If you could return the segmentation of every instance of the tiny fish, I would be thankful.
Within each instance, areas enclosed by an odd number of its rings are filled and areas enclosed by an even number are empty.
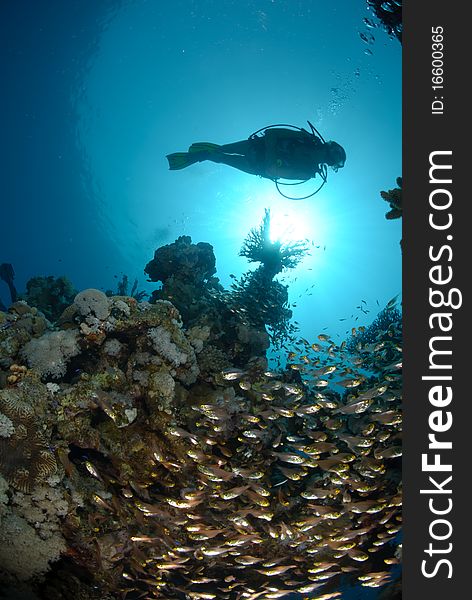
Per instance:
[[[362,379],[356,378],[352,379],[345,379],[338,381],[336,381],[336,384],[347,388],[353,388],[358,386],[362,383]]]
[[[84,463],[87,470],[92,476],[101,481],[102,481],[102,479],[100,475],[94,466],[91,462],[91,461],[88,460]]]
[[[218,467],[214,466],[198,465],[197,468],[200,472],[210,477],[215,481],[226,481],[234,477],[234,474]]]
[[[185,500],[169,498],[165,498],[165,501],[171,506],[175,508],[184,509],[191,508],[201,503],[203,499]]]
[[[298,481],[303,477],[307,475],[307,471],[302,470],[290,469],[284,467],[278,466],[278,469],[282,472],[284,476],[293,481]]]
[[[262,558],[258,558],[250,556],[240,556],[235,558],[235,562],[239,562],[238,563],[243,565],[248,566],[259,563],[263,560]]]
[[[221,372],[221,373],[224,379],[230,381],[237,380],[241,378],[246,374],[243,370],[239,369],[226,369]]]
[[[398,424],[402,422],[402,416],[399,412],[391,410],[393,411],[387,411],[384,413],[370,415],[371,420],[379,422],[383,424],[390,425]]]
[[[386,309],[391,309],[396,303],[399,295],[398,293],[395,297],[390,300],[389,301],[386,306]]]
[[[285,566],[277,566],[273,568],[265,569],[256,569],[256,571],[264,575],[270,576],[274,576],[282,574],[291,569],[296,567],[298,565],[287,565]]]
[[[301,456],[297,454],[278,452],[271,452],[272,455],[277,457],[281,461],[299,465],[304,463],[305,459]]]
[[[220,492],[219,496],[224,500],[230,500],[235,498],[239,496],[246,491],[250,487],[247,485],[245,486],[241,486],[232,488],[228,490],[221,492]]]
[[[334,411],[334,414],[358,414],[366,411],[372,403],[372,400],[366,399],[368,400],[360,400],[356,400],[341,407]]]
[[[301,416],[309,414],[314,414],[320,410],[321,408],[320,404],[315,404],[313,405],[308,405],[302,406],[296,409],[295,408],[295,413],[297,416]]]
[[[376,458],[383,459],[387,458],[388,459],[394,458],[402,456],[402,447],[398,446],[394,446],[378,451],[374,452],[375,459]]]

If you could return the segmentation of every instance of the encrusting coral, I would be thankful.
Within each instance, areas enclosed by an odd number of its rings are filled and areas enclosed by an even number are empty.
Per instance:
[[[41,337],[32,339],[23,347],[22,354],[29,366],[35,369],[44,377],[50,376],[54,378],[58,378],[66,374],[67,365],[71,358],[79,354],[80,350],[78,343],[78,336],[76,332],[71,330],[64,331],[55,331],[47,332]]]
[[[48,437],[39,425],[37,411],[29,402],[29,393],[34,392],[38,405],[42,404],[38,398],[39,385],[23,382],[20,387],[0,390],[0,413],[10,421],[9,435],[0,437],[0,471],[8,482],[17,490],[29,492],[36,484],[55,472],[56,464],[54,456],[48,447]]]

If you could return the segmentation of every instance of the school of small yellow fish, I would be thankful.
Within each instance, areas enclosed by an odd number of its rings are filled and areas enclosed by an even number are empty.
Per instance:
[[[399,563],[398,533],[400,529],[402,499],[399,464],[394,460],[401,456],[401,350],[399,336],[360,349],[358,357],[349,356],[326,335],[320,333],[318,344],[300,340],[301,355],[292,352],[288,369],[298,374],[290,380],[275,372],[254,373],[228,368],[214,379],[217,392],[213,402],[193,405],[184,422],[168,424],[164,444],[149,442],[144,466],[129,485],[118,490],[120,477],[103,474],[90,463],[87,467],[90,475],[107,483],[112,496],[111,502],[95,494],[97,530],[102,534],[117,519],[129,523],[129,539],[113,540],[119,547],[112,569],[122,577],[120,589],[123,598],[260,599],[282,598],[294,593],[321,600],[339,597],[338,582],[347,575],[365,587],[377,588],[389,581],[391,566]],[[378,366],[375,376],[363,370],[363,355]]]

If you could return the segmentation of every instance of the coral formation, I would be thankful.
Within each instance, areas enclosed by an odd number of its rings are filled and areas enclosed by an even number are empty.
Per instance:
[[[10,418],[6,415],[0,412],[0,437],[6,438],[11,436],[15,430],[13,423]]]
[[[247,329],[251,326],[245,313],[246,309],[239,301],[236,295],[225,291],[215,276],[215,259],[211,244],[201,243],[194,244],[189,236],[181,236],[173,243],[156,250],[154,258],[145,268],[151,280],[162,282],[162,288],[153,292],[151,302],[162,300],[170,301],[178,309],[184,327],[188,328],[189,340],[197,354],[204,351],[206,345],[210,344],[216,353],[221,351],[229,361],[238,366],[243,366],[254,356],[264,356],[269,344],[269,339],[265,331],[263,321],[259,320],[257,326],[259,330],[254,329],[253,335],[240,336],[239,332]]]
[[[87,318],[91,317],[101,320],[105,320],[108,316],[110,312],[109,301],[107,296],[99,290],[93,289],[88,289],[77,294],[74,300],[74,305],[80,315]]]
[[[273,277],[279,273],[284,269],[294,268],[303,258],[307,253],[307,248],[305,242],[293,242],[288,244],[284,244],[279,241],[271,241],[270,234],[270,210],[266,208],[263,220],[259,227],[252,229],[245,240],[239,254],[245,257],[251,262],[257,262],[262,264],[265,271]]]
[[[390,211],[385,214],[387,220],[396,219],[402,217],[402,178],[398,177],[396,181],[398,187],[387,191],[381,191],[381,196],[385,201],[389,203]]]
[[[2,570],[21,582],[32,578],[49,570],[51,562],[56,561],[65,550],[66,546],[64,538],[58,533],[46,539],[40,539],[35,530],[24,518],[20,517],[14,512],[9,512],[0,519],[0,574]]]
[[[15,303],[9,308],[8,312],[0,312],[0,368],[7,369],[15,363],[20,351],[27,342],[35,335],[39,335],[45,332],[47,325],[46,319],[40,314],[36,308],[29,307],[25,302],[20,301]]]
[[[29,306],[34,307],[41,311],[48,320],[52,322],[56,321],[62,313],[66,307],[72,304],[74,298],[77,293],[72,284],[65,276],[53,277],[55,276],[47,276],[43,277],[33,277],[26,284],[27,292],[21,297]]]
[[[72,330],[67,330],[63,331],[51,331],[38,338],[31,339],[24,347],[22,353],[30,367],[35,369],[44,377],[58,378],[62,376],[66,373],[68,361],[80,352],[77,333]]]
[[[194,244],[189,236],[181,236],[174,242],[159,248],[155,251],[154,258],[145,266],[145,272],[149,277],[150,281],[162,283],[162,288],[153,292],[151,302],[160,299],[171,301],[178,310],[186,327],[201,319],[203,314],[214,308],[212,300],[212,296],[219,287],[218,281],[214,276],[216,269],[216,260],[213,252],[213,248],[210,244],[202,242]]]
[[[193,245],[190,236],[180,236],[175,242],[159,248],[155,251],[154,258],[146,265],[145,270],[151,281],[160,281],[164,283],[170,278],[178,274],[178,278],[193,285],[201,284],[209,280],[216,273],[216,262],[212,246],[204,241]]]
[[[261,263],[257,270],[246,273],[232,285],[232,293],[228,298],[228,302],[231,309],[244,317],[244,321],[259,330],[265,331],[267,326],[271,342],[276,348],[280,348],[284,343],[293,338],[296,328],[290,322],[293,313],[288,307],[288,287],[273,278],[285,269],[294,268],[308,252],[305,242],[296,242],[289,244],[283,244],[277,241],[273,242],[270,238],[270,211],[266,209],[264,217],[260,226],[251,230],[242,247],[240,255],[246,257],[251,262],[257,262]]]
[[[40,427],[33,408],[28,401],[28,392],[32,390],[37,391],[36,386],[27,386],[0,390],[0,413],[10,421],[9,435],[0,437],[0,471],[5,479],[16,489],[28,492],[39,482],[55,472],[56,464],[54,457],[48,447],[48,438]]]

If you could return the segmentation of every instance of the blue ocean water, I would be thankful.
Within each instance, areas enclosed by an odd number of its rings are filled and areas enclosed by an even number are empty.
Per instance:
[[[77,289],[92,287],[112,290],[123,273],[140,280],[140,289],[153,291],[142,270],[156,248],[184,234],[213,245],[217,261],[217,274],[224,287],[247,269],[247,261],[237,255],[247,231],[260,223],[266,207],[271,209],[273,223],[283,240],[309,239],[312,254],[285,276],[300,334],[309,339],[324,329],[340,341],[353,326],[370,323],[379,309],[401,290],[400,220],[387,222],[380,191],[395,187],[395,180],[401,173],[401,45],[379,28],[367,29],[364,18],[374,19],[363,0],[270,0],[76,1],[48,0],[47,4],[21,0],[2,7],[2,133],[2,234],[0,238],[0,261],[14,264],[17,290],[22,291],[32,275],[67,275]],[[211,162],[196,164],[182,171],[169,171],[165,154],[185,150],[194,141],[225,143],[244,139],[263,126],[282,122],[304,127],[309,119],[327,139],[339,141],[347,151],[346,165],[312,198],[298,202],[281,198],[272,182]],[[294,189],[296,197],[309,193],[316,187],[313,181]],[[2,284],[0,297],[8,305],[7,287]],[[368,44],[361,37],[362,32],[375,36]]]

